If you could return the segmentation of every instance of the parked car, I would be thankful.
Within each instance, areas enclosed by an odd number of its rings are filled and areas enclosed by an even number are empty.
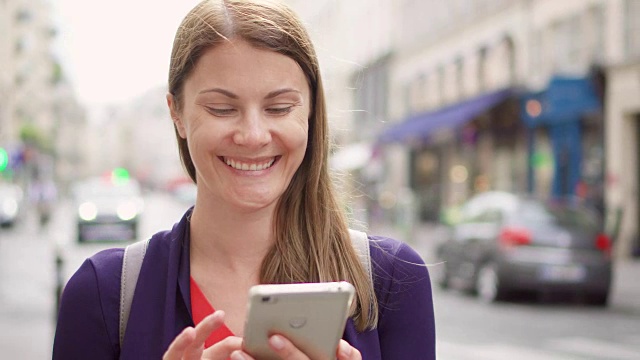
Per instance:
[[[117,241],[135,240],[137,237],[138,223],[144,204],[139,183],[133,179],[125,181],[114,181],[108,178],[94,178],[75,185],[74,194],[77,211],[78,242]]]
[[[437,280],[442,288],[453,287],[469,290],[477,294],[483,301],[492,302],[503,299],[514,291],[523,291],[551,293],[560,292],[580,295],[589,303],[602,306],[607,305],[612,278],[611,241],[603,232],[603,221],[596,211],[575,201],[545,201],[530,196],[501,192],[484,192],[473,197],[460,208],[459,219],[451,227],[450,236],[437,247],[437,255],[444,264]]]
[[[23,213],[24,207],[24,193],[21,187],[12,183],[0,182],[0,227],[13,227],[20,218]]]

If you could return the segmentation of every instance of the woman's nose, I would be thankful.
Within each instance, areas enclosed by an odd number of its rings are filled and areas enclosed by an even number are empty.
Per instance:
[[[234,142],[239,145],[250,147],[261,147],[267,144],[271,141],[271,133],[265,119],[259,114],[254,113],[252,114],[246,114],[240,122],[237,130],[234,135]]]

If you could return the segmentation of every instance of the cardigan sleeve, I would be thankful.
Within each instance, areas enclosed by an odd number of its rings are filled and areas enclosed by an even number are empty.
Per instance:
[[[378,256],[377,263],[383,269],[377,271],[377,283],[381,285],[378,302],[380,307],[379,312],[378,332],[382,359],[421,359],[430,360],[436,358],[435,343],[435,325],[431,283],[428,270],[421,257],[410,247],[404,243],[396,241],[390,243],[386,241],[385,250],[380,252],[384,255]]]
[[[53,349],[53,359],[93,359],[98,360],[115,359],[119,358],[118,329],[118,318],[120,271],[123,253],[122,249],[109,249],[101,252],[86,260],[70,279],[65,287],[61,298]]]

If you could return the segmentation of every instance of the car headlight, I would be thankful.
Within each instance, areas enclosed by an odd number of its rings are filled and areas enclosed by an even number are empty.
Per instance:
[[[3,202],[2,207],[3,213],[10,217],[12,217],[16,215],[18,210],[18,204],[16,200],[12,199],[8,199]]]
[[[132,201],[130,201],[119,204],[116,211],[118,218],[124,221],[127,221],[132,219],[136,217],[138,213],[138,207],[136,203]]]
[[[84,202],[79,206],[78,211],[79,216],[82,220],[87,221],[91,221],[96,219],[97,215],[97,208],[95,204],[91,202]]]

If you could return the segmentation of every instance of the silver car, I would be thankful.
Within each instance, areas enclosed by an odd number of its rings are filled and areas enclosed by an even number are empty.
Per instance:
[[[444,264],[438,276],[438,282],[443,288],[452,287],[465,289],[475,293],[483,300],[491,302],[507,298],[511,293],[527,291],[540,294],[563,293],[577,296],[594,305],[605,306],[608,300],[612,277],[611,242],[603,230],[603,221],[596,211],[575,201],[545,201],[525,195],[521,196],[503,192],[486,192],[473,197],[461,207],[459,219],[451,228],[450,236],[437,247],[437,255]]]
[[[74,194],[77,211],[78,242],[117,241],[128,241],[137,239],[138,223],[144,204],[139,183],[133,179],[115,182],[108,178],[94,178],[79,184],[74,188]]]
[[[12,183],[0,182],[0,227],[12,227],[18,220],[23,212],[24,202],[24,193],[21,187]]]

